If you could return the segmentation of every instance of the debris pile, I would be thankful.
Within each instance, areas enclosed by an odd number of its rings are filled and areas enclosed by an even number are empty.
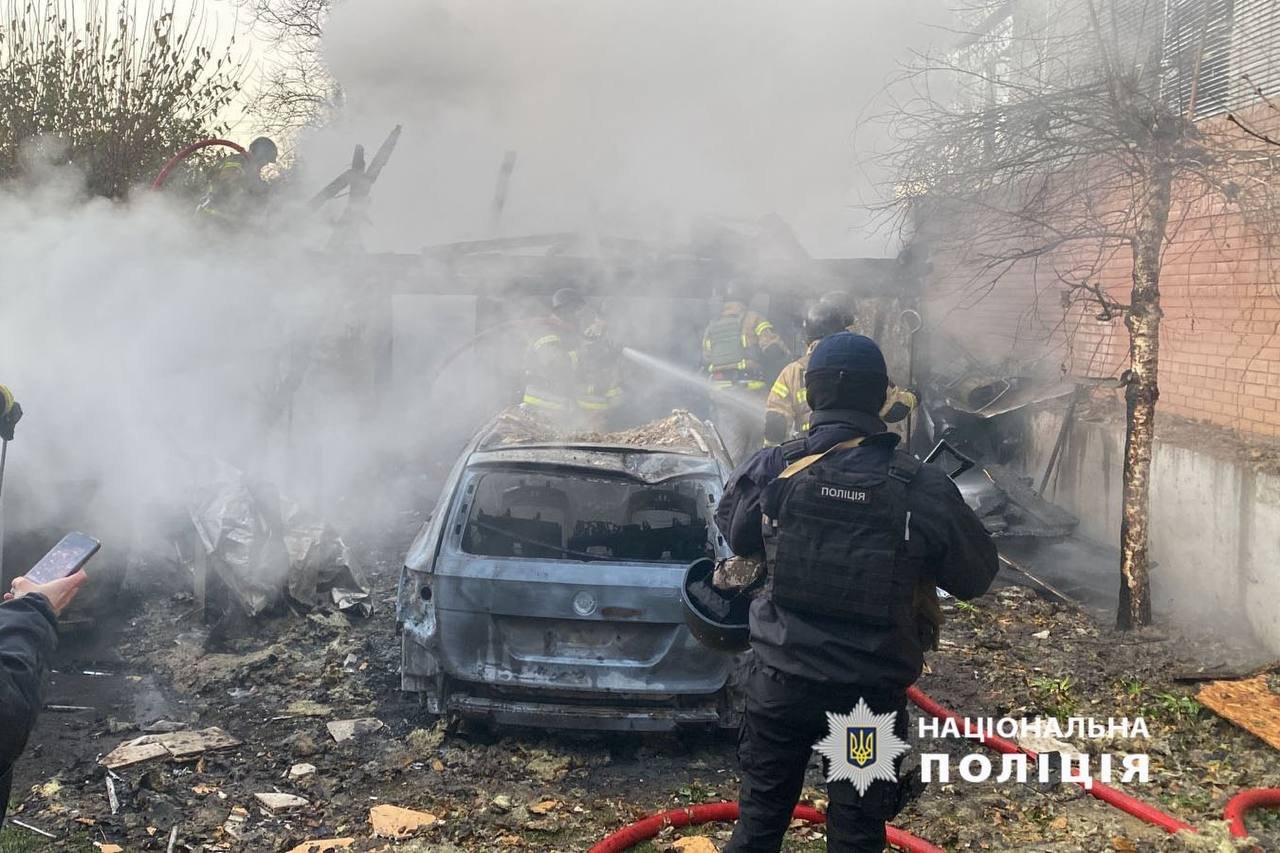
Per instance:
[[[130,625],[115,670],[159,672],[171,708],[111,709],[114,718],[141,727],[157,719],[180,720],[178,732],[153,732],[157,737],[217,730],[243,743],[192,753],[167,753],[111,770],[98,759],[120,745],[120,725],[108,726],[104,711],[68,731],[64,714],[44,714],[32,744],[64,738],[20,765],[14,791],[20,801],[11,832],[29,833],[33,842],[70,846],[95,841],[131,850],[175,850],[373,850],[384,849],[565,851],[579,850],[645,814],[738,796],[734,746],[714,737],[638,737],[449,729],[399,693],[397,632],[391,607],[378,607],[368,620],[312,613],[307,619],[262,617],[257,624],[270,640],[243,638],[216,655],[204,652],[181,617],[189,601],[157,599]],[[1225,799],[1240,787],[1280,784],[1280,763],[1269,745],[1201,708],[1177,674],[1192,671],[1219,673],[1191,652],[1238,661],[1231,646],[1146,632],[1124,635],[1094,623],[1077,608],[1043,599],[1023,588],[1005,588],[966,605],[946,600],[947,626],[921,687],[951,706],[979,716],[1145,716],[1152,737],[1145,743],[1106,742],[1105,748],[1151,754],[1151,783],[1124,787],[1199,827],[1219,818]],[[1179,842],[1085,795],[1075,785],[933,784],[897,821],[946,849],[1038,849],[1047,836],[1059,851],[1176,849]],[[371,562],[374,598],[392,596],[400,560],[397,547]],[[665,832],[653,849],[670,850],[686,835],[723,846],[729,828],[705,826]],[[954,762],[972,750],[969,742],[912,739],[916,752],[950,752]],[[796,849],[821,849],[821,828],[795,829]],[[1251,824],[1267,850],[1280,840],[1263,812]],[[810,767],[806,802],[819,804],[820,768]],[[1096,753],[1104,744],[1072,742],[1063,747]],[[679,842],[684,849],[707,849],[700,840]],[[94,696],[80,695],[77,704],[96,705]]]
[[[287,600],[305,610],[326,606],[367,616],[371,606],[367,583],[348,546],[329,525],[302,510],[270,484],[254,480],[230,465],[210,458],[195,462],[197,488],[193,492],[189,515],[195,538],[188,551],[198,593],[206,589],[209,571],[224,585],[246,616],[255,617]]]
[[[211,727],[200,731],[176,731],[169,733],[144,735],[123,743],[102,758],[102,765],[112,770],[161,757],[179,761],[186,760],[212,750],[229,749],[240,745],[241,741],[229,735],[217,727]]]
[[[677,410],[668,417],[625,430],[610,432],[564,431],[546,419],[520,406],[514,406],[506,409],[495,418],[481,442],[481,448],[537,443],[622,445],[710,454],[716,453],[718,440],[712,428],[687,411]]]

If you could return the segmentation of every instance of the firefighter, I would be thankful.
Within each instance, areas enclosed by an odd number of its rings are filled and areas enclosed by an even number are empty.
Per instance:
[[[227,226],[238,226],[257,216],[265,205],[269,189],[261,174],[263,167],[278,160],[278,148],[268,137],[257,137],[250,144],[246,154],[238,153],[224,159],[216,165],[210,188],[197,210],[211,221]]]
[[[854,313],[848,306],[843,294],[836,292],[825,295],[807,311],[804,322],[807,350],[802,356],[784,367],[772,387],[766,403],[764,442],[766,447],[806,434],[809,428],[810,409],[804,384],[804,376],[812,352],[822,338],[841,331],[851,330],[854,320]],[[915,392],[890,384],[885,405],[879,416],[887,423],[899,423],[913,410],[917,402]]]
[[[907,740],[906,690],[922,673],[924,649],[935,646],[940,613],[920,596],[937,586],[963,600],[985,593],[997,571],[997,553],[989,535],[944,472],[895,449],[899,440],[879,418],[889,384],[883,355],[873,340],[847,331],[824,337],[812,351],[804,382],[813,412],[806,437],[761,450],[733,471],[715,518],[736,556],[765,556],[764,592],[750,604],[749,635],[754,661],[745,686],[746,702],[740,742],[740,817],[726,851],[778,851],[804,783],[805,770],[816,742],[828,735],[828,712],[848,714],[863,700],[875,714],[894,713],[893,731]],[[849,780],[828,784],[827,845],[832,851],[882,851],[886,825],[914,791],[905,780],[872,782],[861,795]],[[901,767],[900,755],[891,765],[896,776]]]
[[[14,439],[16,425],[23,415],[23,409],[7,386],[0,385],[0,439],[6,442]]]
[[[770,383],[792,356],[768,319],[748,307],[750,292],[742,278],[729,281],[725,291],[725,301],[720,315],[707,326],[703,336],[702,362],[715,389],[723,392],[742,394],[763,400],[767,395]],[[758,416],[752,416],[741,399],[734,403],[717,394],[713,394],[713,416],[732,458],[736,463],[761,444],[761,427]]]
[[[579,373],[584,320],[587,313],[587,305],[581,293],[574,288],[562,288],[553,293],[550,315],[539,326],[530,340],[526,354],[526,384],[522,400],[523,406],[565,426],[578,422]]]
[[[822,338],[847,329],[853,322],[853,313],[844,305],[825,297],[810,307],[805,316],[803,328],[807,343],[806,351],[802,356],[784,367],[773,384],[766,403],[764,434],[766,446],[773,446],[808,431],[810,411],[803,379],[813,349]]]
[[[596,318],[583,329],[576,380],[576,405],[584,426],[592,431],[603,431],[615,425],[616,414],[622,402],[621,367],[618,349],[609,338],[607,326],[603,318]]]

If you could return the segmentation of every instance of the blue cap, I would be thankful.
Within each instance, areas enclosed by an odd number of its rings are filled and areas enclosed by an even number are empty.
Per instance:
[[[887,367],[883,354],[877,344],[869,337],[846,331],[823,337],[811,354],[807,369],[810,372],[823,370],[874,373],[887,376]]]

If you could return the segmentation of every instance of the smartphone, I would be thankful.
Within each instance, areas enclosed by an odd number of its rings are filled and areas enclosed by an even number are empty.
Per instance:
[[[24,575],[32,583],[41,584],[69,576],[84,566],[101,547],[100,541],[83,533],[73,532],[65,536]]]

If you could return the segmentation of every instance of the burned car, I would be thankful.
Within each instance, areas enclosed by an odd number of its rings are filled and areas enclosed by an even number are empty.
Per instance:
[[[668,730],[687,725],[732,724],[734,713],[726,691],[735,663],[733,655],[708,652],[693,639],[683,621],[680,591],[685,568],[695,560],[729,555],[712,519],[729,467],[714,431],[691,415],[681,413],[628,434],[558,437],[502,417],[472,440],[451,472],[433,514],[411,546],[401,576],[397,609],[402,628],[402,688],[421,694],[430,712],[483,718],[506,724],[626,730]]]

